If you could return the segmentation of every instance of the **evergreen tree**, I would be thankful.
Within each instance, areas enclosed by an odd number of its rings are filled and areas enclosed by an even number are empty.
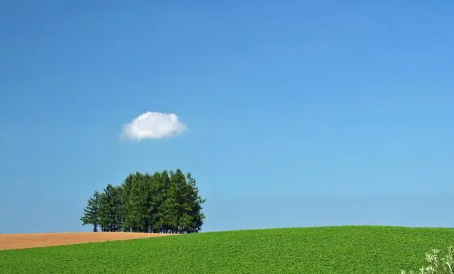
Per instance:
[[[83,223],[83,225],[92,224],[93,226],[93,232],[97,232],[98,230],[99,221],[100,215],[100,195],[98,191],[94,191],[93,197],[89,198],[86,208],[84,208],[84,214],[80,219]]]
[[[159,221],[159,225],[161,229],[161,232],[166,233],[176,233],[178,226],[178,211],[177,188],[175,182],[175,174],[172,170],[168,174],[168,179],[165,183],[167,187],[163,193],[163,202],[161,208],[160,216]]]
[[[132,229],[131,218],[130,213],[132,210],[132,204],[131,195],[132,187],[135,176],[135,174],[129,174],[126,178],[121,186],[122,190],[123,190],[122,199],[122,213],[124,222],[123,225],[123,230],[126,232],[130,232]]]
[[[113,225],[113,231],[121,231],[123,230],[124,220],[124,214],[123,209],[124,211],[123,201],[123,197],[122,199],[123,194],[123,190],[121,186],[115,186],[113,189],[113,199],[112,203],[113,211],[113,222],[112,227]]]
[[[177,204],[177,225],[176,232],[179,233],[187,232],[188,226],[192,221],[191,211],[192,209],[192,202],[190,199],[190,186],[187,184],[185,175],[183,173],[180,169],[177,169],[174,175],[173,185],[175,189],[175,193]]]
[[[187,226],[188,232],[192,233],[193,232],[199,232],[203,224],[205,217],[205,215],[201,212],[202,208],[202,204],[206,202],[206,199],[202,198],[199,194],[199,190],[196,184],[196,180],[193,178],[191,173],[187,173],[187,181],[189,194],[190,206],[191,207],[190,216],[191,216],[190,223],[186,224]]]
[[[205,217],[201,211],[205,200],[199,196],[195,180],[189,172],[185,177],[181,169],[174,171],[166,171],[142,174],[138,172],[128,175],[120,186],[114,186],[109,183],[102,194],[95,192],[94,198],[90,198],[84,216],[81,220],[85,223],[95,224],[94,231],[100,226],[102,231],[158,232],[171,233],[195,233],[200,231]]]
[[[149,185],[148,189],[149,193],[148,215],[149,219],[149,232],[160,232],[160,223],[161,213],[163,201],[163,197],[165,196],[164,187],[163,181],[160,172],[156,172],[151,176],[150,176],[148,181]]]
[[[139,205],[140,189],[141,180],[142,174],[138,172],[134,174],[130,174],[123,184],[124,192],[125,196],[124,199],[125,203],[124,208],[125,209],[124,216],[125,221],[124,225],[128,232],[129,231],[136,232],[140,231],[140,221],[141,217],[139,216],[142,210]]]
[[[122,188],[118,186],[114,187],[112,184],[108,184],[104,191],[100,196],[100,224],[103,231],[113,232],[117,231],[121,231],[123,224],[123,217],[122,210],[123,212],[122,197]]]

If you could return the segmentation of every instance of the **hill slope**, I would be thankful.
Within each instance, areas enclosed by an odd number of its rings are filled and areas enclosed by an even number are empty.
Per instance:
[[[316,274],[336,273],[343,274],[362,273],[398,274],[400,269],[415,269],[424,263],[424,252],[435,247],[444,249],[454,240],[454,229],[353,226],[335,227],[256,230],[206,233],[169,237],[113,242],[82,244],[77,245],[4,251],[0,251],[0,273],[148,273],[305,273]]]

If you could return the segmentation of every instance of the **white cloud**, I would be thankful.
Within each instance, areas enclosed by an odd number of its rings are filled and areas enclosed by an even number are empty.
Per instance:
[[[134,119],[128,124],[124,125],[122,130],[121,137],[136,141],[140,141],[146,139],[158,139],[182,133],[186,130],[186,125],[180,122],[178,116],[172,113],[147,112],[140,115]]]

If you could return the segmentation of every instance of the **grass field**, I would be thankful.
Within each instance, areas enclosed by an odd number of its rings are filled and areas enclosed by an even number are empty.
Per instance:
[[[445,249],[449,244],[454,243],[454,229],[354,226],[334,227],[275,229],[204,233],[169,237],[51,247],[0,251],[0,273],[152,273],[286,273],[299,273],[322,274],[333,273],[345,274],[362,273],[399,274],[401,269],[414,269],[424,264],[424,252],[434,248]]]

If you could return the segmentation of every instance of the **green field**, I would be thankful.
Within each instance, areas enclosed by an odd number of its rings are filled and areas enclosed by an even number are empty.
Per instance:
[[[362,273],[399,274],[401,269],[415,269],[424,264],[424,252],[434,248],[445,250],[448,245],[454,242],[454,229],[359,226],[341,226],[335,227],[276,229],[202,233],[169,237],[134,240],[18,250],[0,251],[0,273],[126,273],[227,273],[336,273],[343,274]]]

